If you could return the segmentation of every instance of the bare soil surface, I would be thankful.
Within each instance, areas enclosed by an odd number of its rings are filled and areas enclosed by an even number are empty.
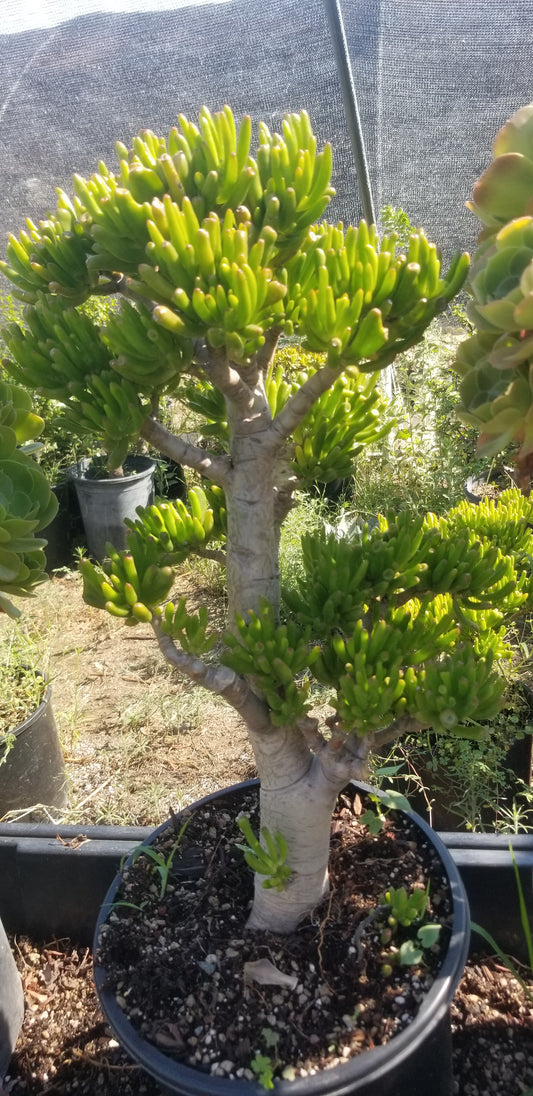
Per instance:
[[[53,705],[64,752],[70,787],[68,808],[41,812],[41,818],[59,823],[155,825],[167,818],[171,808],[175,810],[205,794],[255,774],[252,752],[243,728],[232,709],[203,690],[180,679],[163,660],[149,624],[130,628],[82,602],[82,580],[75,571],[60,573],[40,588],[35,599],[24,601],[22,629],[34,636],[52,682]],[[175,595],[192,592],[200,599],[206,590],[184,572]],[[208,597],[214,614],[223,612],[223,598],[209,587]],[[24,811],[4,819],[25,821]]]
[[[255,833],[259,828],[258,794],[256,789],[225,797],[190,811],[166,884],[154,883],[154,862],[144,853],[129,867],[101,932],[97,958],[99,980],[141,1037],[167,1054],[209,1075],[254,1080],[254,1054],[270,1058],[273,1077],[292,1080],[312,1075],[387,1042],[412,1022],[446,954],[451,922],[451,902],[439,857],[406,816],[391,814],[377,836],[359,822],[363,807],[359,796],[342,795],[333,818],[330,861],[331,892],[294,933],[282,936],[267,932],[248,932],[246,925],[252,900],[253,876],[235,842],[242,839],[235,821],[238,813],[245,812]],[[408,891],[428,889],[430,898],[419,924],[438,925],[437,937],[413,965],[400,966],[395,960],[401,943],[414,942],[418,926],[389,928],[390,910],[380,903],[388,886],[402,884]],[[152,845],[164,864],[172,853],[183,823],[173,820]]]

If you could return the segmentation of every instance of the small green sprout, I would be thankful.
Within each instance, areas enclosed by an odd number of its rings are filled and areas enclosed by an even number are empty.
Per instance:
[[[266,1090],[271,1090],[274,1088],[273,1077],[274,1064],[269,1057],[257,1053],[255,1058],[251,1061],[251,1069],[256,1074],[259,1084]]]
[[[144,855],[153,861],[153,871],[159,875],[160,883],[159,898],[162,899],[166,891],[170,872],[175,855],[181,843],[182,838],[189,823],[190,817],[182,825],[177,838],[173,845],[166,859],[163,855],[155,850],[149,845],[141,845],[136,848],[132,855],[132,866],[140,856]]]
[[[397,888],[392,887],[380,897],[380,904],[390,911],[388,918],[388,923],[391,928],[395,928],[398,924],[404,927],[408,927],[415,921],[420,921],[426,912],[429,894],[427,887],[425,890],[416,888],[409,894],[404,886]]]
[[[287,884],[291,876],[291,869],[286,863],[288,849],[287,844],[282,834],[277,831],[273,836],[267,827],[261,828],[261,835],[265,843],[266,849],[254,834],[248,817],[243,815],[237,819],[238,826],[246,840],[247,844],[237,843],[237,847],[244,853],[245,860],[255,873],[265,877],[262,886],[268,889],[276,888],[280,893]]]
[[[408,966],[417,965],[423,961],[424,953],[437,943],[442,926],[435,923],[420,924],[426,913],[430,890],[415,888],[409,895],[405,887],[388,889],[380,899],[380,906],[387,919],[380,935],[380,943],[389,949],[383,955],[382,973],[387,977],[392,973],[394,966]],[[416,935],[405,940],[398,946],[394,943],[400,928],[408,928],[418,924]]]
[[[261,1028],[261,1034],[267,1047],[272,1048],[276,1047],[279,1041],[279,1033],[268,1027]]]
[[[373,835],[379,834],[383,827],[388,811],[395,810],[411,811],[411,807],[408,800],[400,793],[393,790],[389,790],[378,795],[374,793],[369,793],[369,797],[375,805],[375,811],[371,807],[362,813],[359,820],[361,824],[365,825]]]

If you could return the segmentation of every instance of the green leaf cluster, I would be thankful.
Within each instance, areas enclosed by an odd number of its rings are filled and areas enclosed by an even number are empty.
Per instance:
[[[204,545],[215,533],[214,516],[205,492],[198,487],[188,491],[188,507],[182,500],[162,501],[137,509],[138,517],[135,521],[128,519],[127,549],[119,552],[110,544],[105,545],[109,557],[100,568],[84,558],[79,564],[83,580],[83,595],[88,604],[104,609],[130,625],[150,622],[155,611],[161,618],[161,606],[170,592],[174,581],[174,567],[181,562],[193,551]],[[171,604],[161,622],[165,631],[178,637],[184,628],[184,641],[200,643],[200,634],[195,623],[186,624],[188,618],[181,601],[176,611]],[[204,620],[202,644],[206,644]],[[201,609],[201,621],[205,617]]]
[[[161,621],[161,628],[163,632],[179,642],[182,649],[188,653],[197,657],[207,654],[214,647],[218,640],[218,633],[208,633],[208,614],[205,606],[201,606],[197,613],[188,613],[185,597],[181,597],[176,607],[171,601],[165,607]]]
[[[45,558],[43,549],[47,541],[35,535],[48,525],[57,511],[57,499],[53,494],[44,475],[29,453],[19,447],[39,434],[44,426],[42,419],[32,413],[29,395],[15,386],[0,381],[0,610],[15,618],[20,613],[9,599],[14,596],[29,596],[44,576]]]
[[[240,615],[235,618],[236,634],[228,630],[223,637],[226,647],[221,656],[221,661],[240,674],[253,677],[264,696],[271,710],[271,719],[275,725],[292,724],[306,713],[309,681],[301,676],[319,655],[318,647],[310,648],[310,630],[301,628],[290,620],[287,624],[277,624],[273,608],[265,599],[261,599],[258,613],[249,610],[246,619]]]
[[[89,605],[106,609],[112,616],[121,617],[128,625],[149,624],[155,610],[166,600],[174,581],[173,567],[184,560],[192,550],[203,545],[214,532],[214,517],[202,488],[192,488],[189,492],[189,507],[180,499],[137,507],[138,518],[135,522],[128,518],[127,550],[118,551],[111,545],[106,545],[107,557],[100,568],[86,559],[81,560],[80,569],[83,580],[83,597]]]
[[[266,826],[261,829],[262,844],[254,834],[248,816],[242,815],[237,820],[238,826],[246,840],[247,844],[237,843],[237,847],[243,852],[247,864],[258,874],[265,877],[261,885],[266,889],[274,889],[281,891],[285,888],[292,874],[290,867],[286,863],[288,851],[287,843],[280,831],[272,835]]]
[[[424,951],[436,945],[442,928],[439,924],[431,922],[420,924],[426,913],[429,897],[427,889],[414,889],[409,893],[405,887],[396,888],[392,887],[381,896],[380,905],[386,917],[386,927],[381,931],[380,941],[387,949],[382,953],[384,973],[390,974],[395,966],[406,966],[417,965],[423,961]],[[397,941],[399,929],[409,929],[413,925],[419,925],[415,937],[409,936],[397,945]]]
[[[532,536],[528,521],[532,505],[516,491],[507,492],[499,504],[480,508],[464,503],[452,510],[446,518],[414,518],[406,512],[350,538],[337,538],[334,534],[305,536],[303,543],[304,573],[298,585],[287,593],[288,602],[305,633],[319,639],[319,654],[314,656],[310,669],[317,679],[335,690],[334,704],[343,729],[362,735],[385,728],[394,720],[406,715],[437,730],[476,738],[482,733],[473,721],[491,718],[500,707],[504,684],[497,671],[498,660],[509,656],[504,634],[506,621],[530,601]],[[498,546],[499,536],[506,553]]]
[[[65,307],[65,302],[59,298],[48,298],[39,292],[35,305],[28,305],[24,311],[25,328],[14,323],[3,329],[2,334],[12,358],[5,366],[16,381],[63,405],[62,424],[69,433],[83,437],[98,437],[108,455],[108,466],[112,469],[119,468],[138,437],[149,408],[143,405],[133,384],[112,368],[111,353],[101,335],[100,329],[87,315],[73,307]]]
[[[150,398],[165,387],[174,392],[182,372],[190,365],[197,340],[245,366],[264,345],[266,333],[273,327],[302,336],[311,349],[326,353],[330,365],[356,365],[372,374],[412,343],[460,286],[467,272],[468,257],[458,257],[443,277],[436,249],[420,231],[411,235],[406,255],[396,255],[395,234],[379,242],[375,229],[363,223],[357,228],[317,224],[332,197],[330,145],[319,151],[306,111],[286,115],[277,134],[260,122],[258,149],[251,156],[251,120],[246,115],[237,126],[229,106],[213,115],[203,107],[196,125],[182,115],[166,139],[146,129],[134,138],[130,149],[118,143],[119,171],[113,174],[103,162],[89,179],[73,176],[74,198],[59,190],[57,210],[48,219],[9,239],[6,260],[0,266],[24,301],[36,306],[43,291],[77,305],[93,293],[127,292],[129,300],[101,338],[112,356],[111,367]]]

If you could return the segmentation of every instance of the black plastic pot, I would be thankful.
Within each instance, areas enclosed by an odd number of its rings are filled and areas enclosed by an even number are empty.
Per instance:
[[[102,903],[123,859],[154,832],[150,827],[85,826],[31,823],[25,822],[0,823],[0,916],[8,933],[29,935],[34,940],[67,937],[83,946],[91,943]],[[504,835],[445,832],[439,834],[458,868],[466,890],[473,918],[492,934],[504,950],[520,959],[528,960],[521,927],[517,890],[509,848],[511,839],[519,871],[529,917],[533,923],[533,834]],[[472,937],[470,949],[479,950],[480,942]]]
[[[39,805],[55,808],[65,807],[68,797],[68,781],[51,699],[51,685],[47,686],[44,698],[38,708],[20,725],[13,732],[15,740],[0,768],[0,818],[13,811],[23,810]]]
[[[421,833],[421,839],[432,844],[441,861],[450,889],[453,907],[453,922],[451,940],[443,964],[413,1023],[386,1044],[341,1065],[295,1081],[280,1081],[275,1085],[278,1096],[404,1096],[451,1096],[453,1088],[449,1007],[466,961],[469,943],[469,916],[467,899],[458,871],[446,847],[422,819],[414,814],[413,818]],[[105,983],[105,970],[95,964],[95,985],[102,1009],[121,1044],[138,1064],[169,1093],[185,1096],[261,1096],[265,1092],[258,1083],[210,1076],[170,1058],[144,1039],[132,1026]],[[110,905],[115,901],[120,879],[118,875],[106,895],[95,933],[95,948],[101,926],[107,918]],[[200,800],[205,803],[231,795],[238,805],[240,793],[258,782],[246,782]],[[167,826],[168,822],[151,834],[151,840]],[[350,785],[350,790],[357,791],[362,786]]]
[[[24,1013],[24,1001],[22,985],[3,925],[0,920],[0,1084],[3,1077],[10,1058],[13,1052],[21,1026]]]
[[[130,456],[124,463],[124,476],[99,478],[93,474],[94,465],[90,459],[79,462],[69,470],[77,493],[88,548],[91,555],[100,561],[104,559],[106,542],[110,542],[119,550],[126,547],[127,528],[124,524],[125,518],[135,519],[137,507],[150,505],[154,497],[154,478],[156,463],[152,459],[142,456]]]
[[[52,490],[58,499],[58,510],[54,518],[44,531],[43,535],[48,542],[45,549],[46,563],[46,570],[48,574],[57,569],[71,566],[73,546],[82,531],[82,523],[80,509],[73,482],[65,481],[53,486]]]
[[[485,496],[484,489],[488,483],[493,485],[497,493],[512,487],[516,486],[512,477],[513,469],[507,466],[504,466],[489,473],[467,477],[463,490],[467,501],[475,504],[479,504]]]

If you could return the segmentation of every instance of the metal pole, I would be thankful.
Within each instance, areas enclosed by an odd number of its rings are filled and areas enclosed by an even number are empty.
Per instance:
[[[325,4],[333,42],[345,113],[357,171],[359,190],[364,216],[368,223],[375,224],[376,220],[367,159],[348,49],[341,10],[340,0],[325,0]]]

